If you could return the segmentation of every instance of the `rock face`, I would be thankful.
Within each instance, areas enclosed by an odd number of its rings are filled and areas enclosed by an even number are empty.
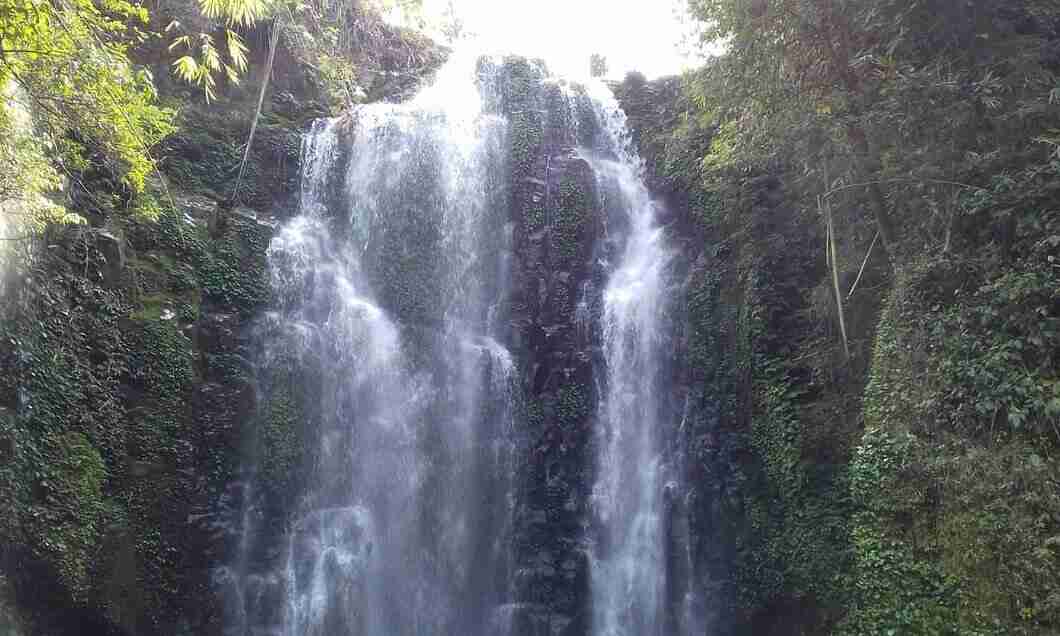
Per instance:
[[[575,621],[586,619],[589,574],[582,532],[587,510],[590,458],[588,450],[592,393],[593,344],[590,335],[577,324],[577,304],[590,273],[593,246],[599,229],[592,214],[593,177],[586,163],[572,153],[575,140],[565,98],[557,85],[543,86],[544,68],[524,59],[509,60],[498,77],[499,104],[509,118],[509,158],[511,175],[509,217],[514,229],[513,242],[511,320],[513,352],[519,362],[526,405],[524,446],[517,455],[521,458],[520,486],[514,518],[516,634],[578,633]]]
[[[36,630],[93,632],[171,633],[186,627],[203,633],[219,614],[209,582],[214,561],[226,552],[226,524],[218,505],[232,478],[244,421],[254,406],[253,390],[240,361],[245,354],[247,323],[265,297],[263,253],[272,229],[241,218],[213,237],[206,234],[205,223],[182,210],[166,210],[158,223],[135,223],[106,229],[78,228],[56,235],[22,280],[5,289],[5,403],[0,448],[5,517],[2,567]]]
[[[597,464],[599,386],[605,382],[602,337],[603,289],[624,244],[628,213],[609,200],[588,157],[602,140],[601,120],[584,88],[547,77],[544,65],[521,57],[479,61],[478,75],[486,112],[488,167],[474,175],[450,175],[450,161],[472,171],[453,156],[444,117],[460,114],[430,110],[430,102],[407,109],[364,109],[337,120],[318,123],[306,143],[302,212],[273,247],[278,285],[294,294],[278,304],[281,323],[303,322],[322,342],[289,348],[294,366],[265,365],[259,373],[258,468],[248,473],[260,498],[247,507],[249,547],[226,574],[234,628],[272,629],[285,618],[264,608],[287,604],[302,627],[317,619],[302,607],[320,598],[320,615],[333,630],[362,621],[390,621],[403,626],[408,608],[394,608],[378,619],[362,604],[373,586],[354,573],[323,573],[328,595],[307,597],[301,582],[319,557],[298,528],[308,525],[372,537],[374,520],[404,513],[380,505],[371,455],[350,466],[327,448],[359,427],[381,426],[393,412],[375,414],[370,396],[386,382],[421,376],[433,387],[421,416],[414,392],[394,408],[410,426],[400,464],[411,474],[421,470],[446,480],[455,472],[447,455],[463,442],[451,437],[453,398],[465,385],[451,385],[452,363],[450,312],[454,288],[499,299],[467,315],[505,355],[483,352],[488,377],[511,353],[518,387],[511,431],[487,433],[473,441],[466,459],[474,464],[476,512],[467,516],[462,502],[396,478],[388,495],[412,498],[427,520],[447,519],[430,540],[396,538],[385,548],[410,557],[379,566],[387,573],[374,588],[414,590],[417,576],[437,606],[417,617],[424,632],[441,633],[457,624],[479,634],[484,623],[517,636],[575,636],[592,630],[592,561],[604,535],[591,504]],[[676,634],[691,631],[686,617],[702,613],[694,601],[701,576],[688,557],[695,544],[689,509],[690,494],[678,478],[665,489],[659,540],[665,560],[669,623],[659,628]],[[690,386],[681,337],[665,337],[666,369],[659,396],[665,461],[678,473],[686,461],[680,424]],[[341,379],[352,368],[347,360],[360,360],[357,348],[383,333],[399,332],[408,367],[387,363],[372,387]],[[351,294],[329,283],[333,277],[347,281],[358,305],[380,320],[370,329],[361,324],[353,339],[318,321],[328,307]],[[445,222],[453,201],[485,207],[477,245],[468,245]],[[475,555],[467,561],[448,562],[447,542],[462,545],[467,533],[499,545],[505,556]],[[276,481],[269,468],[283,438],[294,472],[326,473]],[[448,564],[450,588],[438,591],[433,574],[418,566],[423,554]],[[484,199],[453,197],[447,177],[484,185]],[[678,257],[674,287],[660,295],[678,299],[692,266]],[[495,394],[479,402],[488,425],[498,429]],[[672,326],[682,324],[680,307],[658,307]],[[470,569],[476,576],[457,586],[471,601],[447,597]],[[499,441],[513,463],[488,459]],[[504,115],[506,135],[499,137],[489,114]],[[455,271],[453,260],[469,255],[476,264]],[[387,169],[384,163],[396,155],[411,163]],[[289,394],[291,386],[308,394],[324,386],[317,398]],[[487,486],[514,478],[510,492]],[[368,429],[355,436],[363,446],[372,444]],[[365,479],[348,484],[350,474],[364,472]],[[266,505],[284,497],[291,505]],[[271,417],[280,402],[283,417]]]
[[[764,416],[756,391],[778,380],[762,378],[764,358],[784,351],[783,335],[812,331],[795,311],[803,302],[799,286],[812,286],[821,275],[810,238],[799,229],[780,180],[772,175],[752,175],[731,186],[727,199],[706,197],[698,166],[710,145],[714,129],[687,125],[681,118],[684,98],[680,78],[664,78],[650,83],[633,73],[614,89],[646,165],[645,177],[651,190],[665,205],[661,219],[675,247],[673,303],[675,326],[671,380],[676,402],[681,403],[680,426],[671,440],[688,489],[668,494],[671,518],[669,545],[673,584],[670,600],[688,599],[689,605],[671,607],[672,616],[692,615],[699,629],[711,634],[794,633],[800,620],[790,616],[798,607],[771,606],[782,576],[772,546],[764,547],[762,514],[775,514],[773,495],[764,485],[762,444],[787,451],[791,434],[780,430],[762,434],[760,421],[781,420],[774,413]],[[682,144],[665,145],[678,130],[682,131]]]
[[[591,555],[599,550],[602,534],[592,500],[597,474],[601,388],[606,381],[602,335],[603,293],[612,267],[619,259],[627,217],[607,200],[615,194],[600,191],[600,180],[581,153],[598,144],[601,121],[583,87],[546,79],[543,66],[521,58],[505,59],[493,88],[498,108],[509,120],[510,223],[513,228],[509,343],[522,376],[523,413],[513,537],[514,564],[511,614],[513,635],[571,636],[591,633],[593,614]],[[674,484],[697,483],[696,489],[668,485],[662,523],[670,623],[659,627],[667,633],[694,633],[700,622],[719,619],[704,617],[703,603],[718,600],[709,593],[711,573],[725,570],[720,562],[709,568],[711,533],[702,531],[691,509],[707,499],[719,507],[726,486],[695,470],[687,445],[702,427],[719,426],[717,418],[699,417],[711,405],[691,364],[684,292],[705,268],[695,237],[683,237],[679,215],[660,212],[668,236],[686,250],[675,251],[663,312],[673,333],[664,342],[666,376],[661,379],[661,421],[673,424],[661,432],[664,461],[689,474]],[[696,422],[684,427],[688,405],[695,405]],[[714,453],[728,440],[719,429]],[[709,492],[698,491],[701,477],[711,484]]]
[[[220,634],[236,626],[262,628],[281,621],[284,582],[275,572],[286,557],[284,538],[322,452],[310,443],[324,416],[322,367],[260,370],[260,318],[272,299],[265,252],[276,230],[266,219],[289,217],[297,209],[297,127],[272,126],[268,155],[261,158],[250,183],[252,208],[228,209],[213,202],[226,184],[214,171],[216,130],[185,132],[172,141],[177,175],[206,192],[178,192],[156,222],[101,223],[57,235],[27,277],[2,288],[11,300],[0,348],[0,466],[0,534],[5,542],[0,590],[0,630],[14,598],[39,628],[53,633]],[[514,419],[509,559],[491,620],[514,636],[583,636],[592,630],[592,555],[602,534],[591,506],[599,445],[596,429],[604,365],[601,326],[604,287],[620,249],[624,218],[606,205],[596,174],[577,149],[592,147],[601,133],[591,100],[580,87],[549,79],[542,64],[513,56],[481,69],[488,109],[508,121],[501,152],[503,184],[490,184],[491,192],[504,194],[484,239],[491,257],[504,251],[491,292],[507,299],[496,308],[496,338],[511,351],[519,390]],[[738,542],[749,535],[741,492],[750,473],[742,413],[747,405],[732,363],[744,334],[724,328],[741,323],[741,305],[719,303],[720,290],[737,287],[726,275],[724,246],[710,251],[684,200],[667,189],[671,206],[659,216],[674,252],[666,313],[672,333],[667,343],[661,419],[674,425],[658,433],[676,478],[662,493],[667,615],[663,633],[724,633],[742,620],[733,608]],[[379,301],[409,343],[431,343],[442,330],[444,290],[434,279],[443,237],[423,215],[430,200],[388,207],[382,239],[366,250],[364,268]],[[764,219],[785,216],[775,179],[752,183],[750,202]],[[332,233],[357,233],[351,217],[330,218]],[[260,541],[249,551],[242,543],[248,522],[258,528]],[[45,599],[31,596],[44,580],[55,592]],[[253,485],[240,463],[259,462]],[[649,184],[666,190],[649,160]],[[226,568],[242,558],[242,580]],[[342,198],[333,181],[323,200]]]
[[[30,258],[6,262],[0,287],[0,512],[1,614],[18,608],[26,633],[216,633],[223,614],[212,572],[231,552],[241,493],[235,479],[245,427],[256,404],[248,350],[251,324],[270,296],[264,256],[274,229],[260,218],[285,212],[298,165],[257,157],[268,169],[268,209],[227,211],[213,191],[194,189],[215,166],[197,161],[198,154],[217,150],[196,145],[187,155],[173,158],[180,174],[169,173],[171,196],[156,185],[133,202],[133,211],[93,207],[83,211],[90,224],[51,229]],[[273,127],[273,135],[297,142],[301,131],[295,123]],[[209,118],[184,141],[211,143]],[[86,186],[107,193],[112,181],[82,178]],[[70,205],[89,204],[75,196]]]

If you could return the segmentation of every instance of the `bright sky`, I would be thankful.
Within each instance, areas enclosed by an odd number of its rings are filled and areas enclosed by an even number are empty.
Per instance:
[[[689,26],[685,18],[685,0],[423,0],[423,11],[428,21],[437,23],[437,16],[445,15],[451,2],[456,14],[464,23],[465,31],[477,34],[481,45],[488,50],[518,53],[544,58],[553,71],[565,75],[582,76],[587,74],[590,54],[599,53],[607,58],[610,77],[621,78],[629,70],[640,71],[650,78],[677,73],[695,62],[680,52]]]

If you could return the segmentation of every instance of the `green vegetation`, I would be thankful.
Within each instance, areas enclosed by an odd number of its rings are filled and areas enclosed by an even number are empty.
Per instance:
[[[384,23],[368,5],[328,2],[160,2],[148,13],[138,4],[28,0],[0,7],[0,167],[0,238],[19,238],[0,247],[0,632],[75,633],[83,620],[108,633],[209,633],[222,618],[217,591],[205,584],[223,541],[214,516],[239,468],[243,429],[255,408],[255,381],[243,335],[270,298],[265,255],[273,229],[257,217],[282,212],[297,187],[301,132],[309,119],[327,114],[330,105],[402,91],[442,59],[438,48]],[[301,470],[308,467],[302,436],[308,396],[292,388],[265,405],[260,449],[271,505],[281,509],[297,496]],[[263,20],[282,20],[284,31],[276,60],[290,75],[277,79],[243,166],[244,150],[256,103],[262,55],[240,41],[254,42]],[[250,207],[231,205],[234,180],[244,166],[240,200]],[[176,71],[198,86],[183,86],[167,77],[176,60]],[[417,287],[407,293],[408,302],[430,301]],[[244,73],[258,84],[249,91],[236,82]],[[289,384],[320,385],[300,377]]]
[[[311,68],[322,93],[337,105],[358,101],[374,88],[377,77],[431,68],[440,61],[438,52],[407,32],[396,36],[372,9],[324,0],[306,4],[263,0],[207,0],[159,3],[150,15],[143,4],[121,0],[15,0],[0,8],[0,165],[4,168],[0,183],[0,237],[11,238],[42,231],[51,222],[83,222],[85,210],[66,211],[60,189],[63,178],[94,202],[87,212],[102,213],[142,207],[134,201],[154,180],[166,199],[171,195],[158,169],[164,150],[158,146],[176,131],[210,130],[202,121],[178,121],[174,103],[159,96],[150,64],[165,63],[179,79],[199,86],[208,103],[236,90],[253,57],[243,37],[269,18],[287,35],[286,45],[299,63]],[[227,181],[240,164],[241,152],[237,150],[220,165],[199,164],[207,175]],[[111,189],[110,202],[85,187],[100,174],[122,185]],[[250,122],[224,115],[241,128],[230,146],[245,146]],[[394,50],[389,60],[378,55],[379,49],[405,47],[404,56]],[[232,196],[230,183],[220,194],[224,198]],[[268,71],[255,79],[267,82]],[[417,3],[402,2],[407,10]]]
[[[587,233],[586,228],[590,220],[592,190],[591,185],[591,174],[570,175],[560,185],[554,206],[555,214],[551,229],[552,247],[559,263],[569,263],[577,256],[579,247]]]
[[[255,311],[265,297],[247,290],[267,289],[264,278],[264,249],[268,238],[256,224],[238,218],[215,241],[196,228],[178,228],[173,210],[162,208],[157,221],[131,220],[125,226],[127,263],[119,278],[99,275],[110,267],[92,229],[77,226],[52,237],[57,247],[28,261],[32,283],[7,289],[2,321],[3,407],[0,411],[0,491],[3,495],[0,566],[15,585],[50,586],[50,602],[95,608],[116,625],[165,626],[182,614],[188,534],[186,520],[189,505],[202,496],[215,497],[233,473],[232,450],[201,441],[223,412],[197,419],[192,408],[195,383],[201,380],[195,345],[184,331],[197,318],[202,297],[233,313]],[[225,357],[219,352],[206,368],[225,392],[238,392],[247,378],[219,374]],[[32,568],[12,567],[28,561]]]
[[[790,633],[897,634],[1047,634],[1060,629],[1056,611],[1060,413],[1058,396],[1060,217],[1055,205],[1057,123],[1055,3],[978,0],[971,3],[689,0],[707,41],[726,38],[726,53],[683,78],[649,82],[631,75],[617,89],[648,165],[651,185],[687,211],[688,230],[702,237],[703,254],[688,291],[692,372],[702,389],[699,453],[705,469],[716,461],[718,430],[745,442],[751,454],[728,469],[741,486],[741,505],[701,512],[703,528],[723,525],[733,534],[717,538],[732,545],[734,575],[728,582],[734,623]],[[841,289],[848,342],[844,348],[832,279],[833,271]],[[835,230],[835,259],[826,260],[827,208]],[[716,408],[720,424],[706,432]]]
[[[876,0],[688,0],[706,40],[725,39],[726,53],[685,77],[651,82],[632,74],[617,89],[647,164],[651,188],[668,198],[676,219],[668,229],[692,246],[685,303],[693,404],[687,426],[695,475],[724,472],[726,491],[693,512],[695,531],[713,533],[729,577],[717,584],[733,624],[765,633],[908,634],[1056,634],[1060,626],[1060,213],[1056,204],[1060,183],[1060,9],[1050,0]],[[205,598],[188,519],[202,517],[202,501],[216,501],[236,471],[237,426],[254,404],[247,355],[231,333],[270,301],[264,254],[272,231],[248,209],[227,208],[253,117],[259,134],[246,157],[242,200],[262,212],[296,192],[300,126],[333,107],[402,93],[443,57],[439,50],[359,5],[326,0],[299,3],[241,0],[163,3],[151,11],[126,0],[9,0],[0,10],[0,238],[28,237],[0,277],[0,631],[20,625],[13,589],[49,588],[40,608],[76,609],[130,633],[173,633],[190,605]],[[504,61],[492,110],[507,113],[511,209],[526,236],[547,229],[552,268],[570,272],[592,223],[592,180],[573,162],[558,187],[541,183],[546,130],[577,130],[583,145],[593,133],[584,99],[570,112],[558,86],[541,88],[542,64],[514,56]],[[440,241],[426,183],[420,201],[384,216],[387,231],[365,261],[379,296],[406,327],[411,358],[423,354],[441,291],[434,280]],[[270,378],[257,447],[270,506],[295,492],[310,455],[304,443],[313,381],[282,373]],[[282,32],[279,64],[304,72],[257,118],[255,92],[239,85],[262,57],[246,45],[267,21]],[[522,405],[530,431],[555,421],[566,435],[580,430],[593,407],[589,387],[571,383]],[[572,310],[572,290],[563,284],[548,299],[557,313]],[[176,88],[147,69],[170,69],[195,87]],[[607,63],[596,56],[591,71],[604,75]]]
[[[587,388],[573,383],[560,388],[555,399],[555,417],[560,426],[566,428],[572,428],[589,416],[592,408]]]
[[[171,131],[171,112],[158,107],[150,73],[132,64],[127,55],[128,48],[144,37],[149,15],[140,5],[118,0],[98,6],[90,0],[75,0],[57,3],[28,0],[7,3],[0,15],[0,86],[5,87],[4,110],[10,115],[16,99],[23,102],[21,108],[32,116],[33,124],[46,135],[29,153],[61,143],[61,165],[67,172],[80,171],[86,163],[101,161],[134,191],[141,190],[153,166],[149,149]],[[17,154],[20,148],[4,136],[5,154]],[[78,142],[91,142],[99,152],[98,158],[84,149]],[[11,82],[20,89],[17,94],[6,91]],[[74,143],[64,142],[69,133]]]

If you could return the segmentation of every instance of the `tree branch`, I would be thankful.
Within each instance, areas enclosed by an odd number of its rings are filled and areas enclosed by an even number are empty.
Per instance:
[[[263,104],[273,67],[279,36],[282,29],[281,23],[277,20],[273,25],[273,29],[270,35],[269,50],[261,87],[258,98],[255,114],[251,126],[243,158],[240,165],[239,171],[231,199],[234,204],[238,201],[237,197],[251,149],[259,118],[262,112]]]
[[[36,54],[53,56],[59,53],[55,51],[46,51],[30,49],[0,49],[0,55],[15,54]]]
[[[848,293],[847,298],[851,298],[861,279],[870,256],[875,245],[881,233],[877,231],[869,247],[861,265],[856,278]]]

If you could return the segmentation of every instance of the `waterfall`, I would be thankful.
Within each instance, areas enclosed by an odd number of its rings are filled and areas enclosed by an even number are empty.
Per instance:
[[[598,408],[598,441],[597,476],[592,499],[600,527],[592,574],[593,633],[599,636],[669,636],[683,631],[668,602],[668,514],[663,492],[674,487],[674,474],[665,451],[667,435],[674,425],[670,418],[665,377],[672,327],[667,316],[668,270],[672,255],[662,228],[656,224],[656,205],[643,180],[643,164],[631,143],[623,114],[608,91],[597,90],[593,96],[602,135],[600,152],[585,154],[595,174],[604,209],[615,222],[618,245],[603,293],[601,334],[604,366],[603,391]]]
[[[229,636],[445,636],[544,635],[657,636],[690,633],[679,614],[684,586],[672,584],[673,535],[682,532],[665,495],[679,486],[668,443],[678,423],[666,378],[672,326],[668,313],[671,254],[619,106],[603,84],[580,85],[549,77],[543,66],[520,58],[456,58],[410,103],[363,105],[338,118],[317,121],[304,138],[299,212],[280,227],[267,251],[275,301],[257,329],[259,406],[254,442],[248,443],[237,559],[220,573],[230,601],[226,629]]]
[[[506,590],[495,581],[505,579],[511,499],[510,467],[514,387],[512,354],[501,344],[510,240],[506,240],[504,160],[505,119],[482,111],[474,75],[466,65],[449,65],[431,88],[409,103],[368,105],[340,119],[317,121],[303,142],[303,171],[299,213],[281,227],[267,251],[275,300],[260,329],[261,437],[281,435],[267,423],[278,397],[300,395],[302,420],[292,424],[309,439],[302,496],[289,523],[278,531],[254,521],[262,516],[272,458],[259,450],[244,518],[235,597],[229,631],[237,634],[423,636],[481,632]],[[282,554],[270,557],[276,535],[284,536]]]

